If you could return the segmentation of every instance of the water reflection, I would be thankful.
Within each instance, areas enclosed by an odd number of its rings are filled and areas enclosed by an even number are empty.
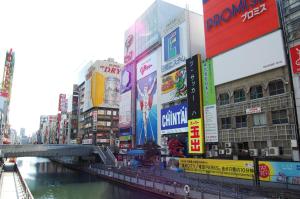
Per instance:
[[[102,199],[140,199],[142,195],[144,199],[155,199],[157,197],[133,190],[129,189],[126,187],[114,184],[88,174],[75,171],[65,168],[44,158],[37,158],[34,157],[30,158],[18,158],[17,163],[20,171],[23,177],[26,181],[33,195],[37,199],[82,199],[80,198],[89,199],[93,199],[97,198]]]

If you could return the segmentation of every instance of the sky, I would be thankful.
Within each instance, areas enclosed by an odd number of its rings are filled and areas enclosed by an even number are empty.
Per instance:
[[[124,33],[134,22],[155,0],[45,0],[0,0],[0,76],[2,82],[2,76],[6,51],[12,48],[15,52],[15,68],[13,82],[9,116],[11,127],[19,131],[22,127],[26,129],[26,134],[29,135],[37,131],[39,127],[39,121],[40,115],[46,115],[57,114],[58,110],[58,98],[60,93],[65,93],[70,96],[72,89],[72,85],[76,82],[79,70],[90,60],[102,60],[112,56],[118,63],[123,63],[124,41]],[[183,7],[189,6],[189,9],[198,13],[202,13],[202,0],[165,0],[168,2]]]

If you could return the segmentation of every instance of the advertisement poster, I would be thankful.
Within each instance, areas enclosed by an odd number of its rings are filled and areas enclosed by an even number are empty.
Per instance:
[[[120,70],[121,70],[119,66],[109,66],[94,64],[90,69],[86,77],[85,86],[84,103],[84,107],[83,112],[93,107],[119,108],[120,94]]]
[[[206,60],[208,61],[203,61],[202,66],[202,85],[203,94],[204,116],[204,121],[205,127],[204,125],[205,142],[207,143],[218,142],[218,125],[217,118],[216,99],[216,95],[214,81],[214,74],[212,60]]]
[[[146,142],[151,141],[157,142],[157,73],[155,72],[137,81],[137,113],[136,117],[137,121],[136,123],[137,127],[136,134],[136,144],[139,145],[145,144]]]
[[[131,64],[132,65],[128,65],[123,68],[121,72],[121,86],[120,90],[122,94],[123,93],[129,90],[131,90],[132,84],[132,75],[133,65]]]
[[[12,84],[13,75],[14,71],[15,53],[10,49],[11,50],[6,52],[5,64],[3,77],[2,88],[0,94],[0,96],[5,97],[9,99],[10,99],[10,95]]]
[[[133,25],[125,32],[124,55],[124,64],[125,64],[129,63],[135,59],[135,25]]]
[[[188,56],[187,45],[188,45],[187,36],[187,23],[183,21],[185,20],[183,15],[181,18],[172,20],[172,22],[173,22],[178,25],[174,25],[175,29],[173,28],[168,30],[166,34],[162,38],[162,58],[163,56],[162,63],[162,69],[161,67],[162,74],[165,74],[175,69],[184,65]],[[170,26],[170,24],[167,25]]]
[[[160,63],[158,63],[161,58],[160,57],[160,50],[155,50],[155,51],[151,53],[151,54],[147,56],[137,63],[137,80],[139,80],[143,78],[156,71],[159,64]]]
[[[119,128],[126,128],[131,126],[131,91],[128,91],[128,92],[121,94],[120,102],[119,115]]]
[[[187,82],[186,69],[187,68],[183,67],[170,74],[163,77],[162,80],[161,92],[162,91],[161,103],[165,103],[177,100],[183,98],[185,98],[187,95]]]
[[[300,44],[295,46],[291,48],[290,47],[290,52],[291,62],[293,74],[300,73]]]
[[[166,134],[175,133],[186,132],[188,131],[188,127],[187,108],[187,104],[185,103],[178,105],[167,108],[161,110],[161,134]]]
[[[251,161],[235,160],[222,160],[204,159],[184,158],[180,158],[179,161],[179,165],[184,171],[189,172],[204,174],[214,175],[221,176],[237,178],[248,179],[253,179],[254,170],[253,167],[253,162]]]
[[[200,59],[200,55],[196,55],[186,61],[187,71],[187,81],[188,113],[188,138],[189,154],[200,154],[204,153],[204,145],[203,128],[202,93],[201,75],[201,70],[200,66],[201,64]]]
[[[260,161],[259,164],[260,180],[265,181],[294,184],[300,185],[300,162],[278,162]]]
[[[278,30],[280,26],[277,5],[275,0],[256,1],[240,0],[225,1],[223,0],[207,0],[203,2],[205,34],[206,52],[207,59],[213,57],[221,53],[229,50],[271,32]]]

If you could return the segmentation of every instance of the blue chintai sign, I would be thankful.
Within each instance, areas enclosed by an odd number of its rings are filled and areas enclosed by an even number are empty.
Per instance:
[[[161,134],[179,133],[188,131],[188,127],[187,108],[187,104],[185,103],[182,104],[174,106],[164,109],[161,110]]]

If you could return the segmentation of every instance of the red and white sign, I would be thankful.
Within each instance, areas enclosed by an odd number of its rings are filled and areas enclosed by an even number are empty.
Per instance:
[[[221,53],[229,50],[268,33],[277,30],[280,26],[277,7],[276,0],[262,0],[258,1],[248,0],[233,0],[229,1],[219,0],[205,0],[203,5],[204,11],[205,40],[206,42],[206,55],[208,59]]]
[[[294,74],[299,73],[300,73],[300,44],[295,46],[291,48],[290,49],[290,54],[291,62],[292,70]]]
[[[160,66],[161,60],[161,50],[160,48],[156,50],[149,55],[147,56],[137,63],[137,80],[139,80],[156,71],[158,66]]]
[[[246,110],[246,114],[250,114],[261,113],[262,111],[261,112],[261,107],[254,107],[252,108],[247,108]]]
[[[124,64],[130,63],[130,62],[134,60],[135,56],[135,27],[134,25],[128,29],[125,33],[124,51]]]

